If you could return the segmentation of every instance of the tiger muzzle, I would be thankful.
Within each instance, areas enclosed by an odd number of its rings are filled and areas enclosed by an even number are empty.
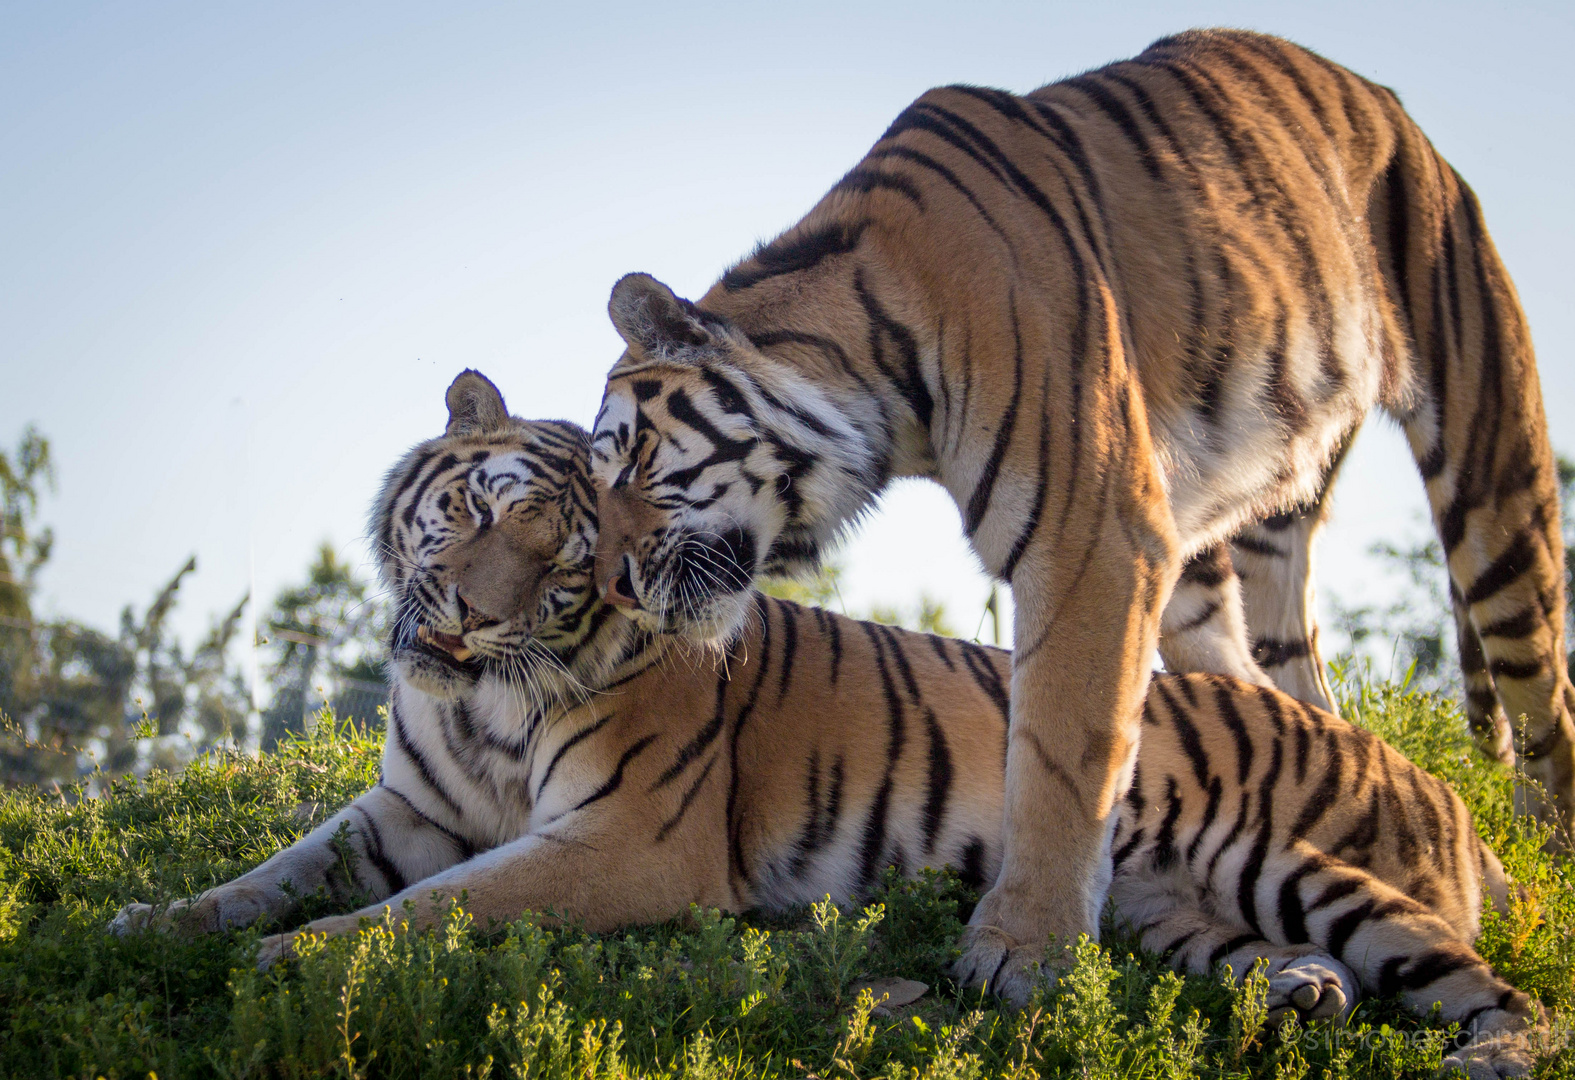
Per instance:
[[[656,530],[664,520],[661,511],[646,500],[622,488],[613,489],[598,485],[598,531],[595,555],[595,581],[599,593],[605,601],[619,607],[638,610],[642,605],[634,584],[634,559],[639,538]]]

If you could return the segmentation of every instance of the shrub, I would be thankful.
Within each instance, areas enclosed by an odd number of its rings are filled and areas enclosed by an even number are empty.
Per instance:
[[[949,873],[906,882],[889,873],[867,908],[844,912],[828,904],[773,917],[727,917],[699,910],[674,923],[602,935],[520,921],[483,927],[454,907],[437,930],[415,937],[372,924],[357,935],[305,943],[296,960],[259,974],[250,961],[261,928],[191,940],[160,933],[114,939],[103,928],[122,902],[182,896],[230,878],[297,838],[376,780],[381,737],[327,718],[266,756],[209,755],[179,773],[103,783],[102,796],[17,790],[0,794],[0,1074],[9,1077],[420,1077],[555,1078],[639,1077],[942,1080],[1039,1077],[1427,1077],[1434,1071],[1447,1032],[1390,1001],[1364,1001],[1350,1027],[1264,1030],[1257,985],[1177,975],[1119,935],[1077,945],[1077,967],[1018,1014],[958,990],[945,973],[974,897]],[[1474,754],[1457,711],[1445,702],[1393,688],[1347,684],[1346,711],[1459,789],[1529,897],[1508,916],[1489,918],[1480,947],[1500,971],[1563,1015],[1575,1004],[1575,894],[1567,867],[1540,854],[1538,834],[1510,816],[1510,778]],[[917,978],[932,987],[915,1005],[889,1011],[855,980]],[[1545,1062],[1547,1075],[1575,1076],[1567,1053]]]

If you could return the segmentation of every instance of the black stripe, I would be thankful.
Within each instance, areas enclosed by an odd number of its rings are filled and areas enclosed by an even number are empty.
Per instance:
[[[1130,838],[1113,853],[1112,860],[1113,872],[1119,872],[1123,864],[1142,843],[1146,835],[1145,830],[1141,827],[1136,829]]]
[[[1403,990],[1418,991],[1434,982],[1466,969],[1480,966],[1482,962],[1473,954],[1462,948],[1446,948],[1436,948],[1413,960],[1408,969],[1402,973],[1397,971],[1391,976],[1392,982],[1380,981],[1379,996],[1391,996]]]
[[[577,811],[616,792],[623,782],[623,775],[627,764],[659,737],[656,732],[642,738],[625,750],[613,772],[599,788],[571,809]]]
[[[983,860],[985,851],[983,841],[975,836],[963,849],[959,877],[963,884],[974,890],[980,889],[984,884]]]
[[[884,847],[893,783],[889,770],[879,788],[864,825],[859,853],[860,865],[857,892],[862,895],[870,889],[880,868],[880,860]]]
[[[890,648],[892,657],[911,701],[916,704],[920,703],[921,693],[911,665],[901,644],[902,640],[892,628],[883,624],[875,624]]]
[[[701,756],[719,734],[725,722],[725,700],[730,681],[728,674],[725,670],[717,676],[713,716],[680,751],[672,763],[653,783],[649,791],[654,792],[675,780],[690,764]]]
[[[932,709],[925,708],[924,715],[929,741],[928,766],[928,792],[923,815],[925,840],[923,849],[926,856],[933,853],[953,781],[952,761],[943,732]]]
[[[1266,637],[1255,639],[1252,645],[1252,659],[1261,668],[1278,667],[1297,659],[1310,655],[1310,643],[1305,639],[1290,641],[1284,641]]]
[[[463,811],[460,805],[438,781],[434,772],[424,756],[411,742],[405,730],[397,699],[391,699],[390,714],[392,721],[396,747],[412,761],[423,781],[458,818],[463,818]]]
[[[1277,739],[1273,744],[1271,760],[1259,786],[1258,797],[1259,825],[1258,834],[1240,873],[1237,894],[1238,904],[1247,924],[1261,934],[1261,927],[1258,920],[1256,888],[1267,856],[1272,830],[1272,811],[1276,784],[1282,764],[1282,745]]]
[[[1539,612],[1529,607],[1517,613],[1494,621],[1478,629],[1478,633],[1481,638],[1493,637],[1509,640],[1518,640],[1531,636],[1544,626],[1545,622]]]
[[[906,147],[877,148],[866,155],[865,161],[874,161],[890,157],[911,162],[934,173],[965,198],[986,223],[1010,248],[1011,240],[971,189],[948,167],[929,155]]]
[[[569,750],[605,727],[617,713],[609,713],[608,715],[580,730],[560,745],[548,765],[536,790],[535,799],[539,802],[548,782],[559,762]]]
[[[455,846],[459,854],[459,861],[467,861],[477,853],[474,846],[469,840],[444,826],[426,814],[402,793],[380,780],[377,786],[393,795],[403,802],[411,813],[415,815],[423,824],[439,832]]]
[[[999,674],[983,648],[968,642],[958,642],[964,661],[975,682],[996,707],[1003,721],[1009,721],[1010,713],[1009,693],[1002,683]]]
[[[1303,879],[1318,869],[1318,862],[1308,860],[1282,880],[1279,891],[1277,908],[1285,941],[1290,944],[1300,944],[1308,941],[1305,919],[1305,909],[1301,900],[1300,884]]]
[[[1357,905],[1333,921],[1329,929],[1327,939],[1324,943],[1329,952],[1350,964],[1354,962],[1354,958],[1346,958],[1343,953],[1351,938],[1365,921],[1373,915],[1376,904],[1374,900],[1368,899]]]
[[[1507,1003],[1505,999],[1508,993],[1499,996],[1493,1004],[1481,1006],[1471,1010],[1462,1017],[1458,1022],[1461,1029],[1470,1034],[1475,1034],[1474,1024],[1484,1014],[1496,1011],[1502,1011]]]
[[[411,496],[402,516],[402,521],[407,528],[411,526],[417,508],[426,491],[436,477],[450,468],[460,463],[460,459],[452,453],[447,453],[423,477]]]
[[[1218,715],[1232,734],[1237,754],[1237,784],[1245,784],[1251,768],[1254,756],[1254,747],[1235,701],[1231,687],[1223,681],[1214,682],[1214,686]]]
[[[873,363],[893,384],[912,410],[923,428],[928,432],[933,417],[934,403],[920,367],[917,342],[911,330],[885,312],[868,286],[863,269],[859,267],[854,273],[854,289],[870,323],[870,347]],[[886,360],[882,337],[890,338],[897,352],[899,365],[889,364]]]
[[[730,269],[723,275],[720,283],[726,292],[737,292],[774,277],[811,269],[825,259],[850,253],[856,248],[863,233],[870,223],[867,219],[853,223],[837,222],[777,239],[759,248],[744,262]]]
[[[819,335],[793,330],[776,330],[748,335],[750,342],[757,348],[763,350],[782,344],[804,345],[819,350],[835,359],[846,374],[853,378],[875,403],[881,412],[887,439],[890,440],[890,424],[884,405],[876,394],[873,386],[858,369],[844,348],[835,340]]]
[[[406,879],[384,852],[380,831],[372,817],[364,808],[352,804],[352,808],[358,812],[365,821],[367,831],[363,833],[366,856],[381,875],[390,888],[390,895],[402,891],[406,886]]]
[[[1305,780],[1311,740],[1306,724],[1299,721],[1295,726],[1294,730],[1296,741],[1295,770],[1295,782],[1299,787]]]
[[[1202,880],[1207,884],[1212,884],[1216,867],[1224,854],[1233,846],[1245,827],[1251,794],[1242,789],[1239,793],[1239,800],[1235,816],[1232,821],[1231,827],[1222,841],[1212,854],[1202,876]]]
[[[1170,632],[1176,634],[1191,632],[1199,628],[1214,618],[1221,610],[1221,603],[1212,600],[1203,609],[1201,613]]]
[[[1014,432],[1021,403],[1024,378],[1024,360],[1022,336],[1015,300],[1015,290],[1009,290],[1008,303],[1014,338],[1014,372],[1012,393],[1000,420],[991,452],[969,498],[965,516],[965,530],[970,539],[975,535],[989,506],[994,486]]]
[[[1210,780],[1209,759],[1196,727],[1184,712],[1170,692],[1167,679],[1155,679],[1153,685],[1155,692],[1163,699],[1168,710],[1171,724],[1192,767],[1193,774],[1200,788],[1208,788]]]
[[[1167,182],[1158,161],[1136,118],[1126,106],[1101,80],[1103,73],[1090,73],[1082,76],[1058,82],[1055,87],[1074,90],[1088,97],[1096,106],[1122,133],[1132,145],[1139,161],[1152,180],[1164,186]]]
[[[1028,515],[1002,566],[1001,577],[1011,580],[1018,563],[1039,527],[1048,501],[1050,474],[1051,426],[1050,373],[1047,368],[1042,374],[1036,485]],[[1078,316],[1073,326],[1069,349],[1074,381],[1079,373],[1087,341],[1087,331],[1091,301],[1087,282],[1080,277],[1078,281]],[[1068,485],[1067,506],[1071,505],[1079,473],[1077,454],[1081,425],[1077,422],[1080,406],[1080,383],[1075,382],[1071,405],[1072,465]]]
[[[389,559],[394,555],[393,536],[395,507],[411,483],[437,454],[438,450],[429,450],[421,454],[401,478],[398,488],[381,499],[378,504],[380,515],[378,535],[379,549],[376,556],[380,563]]]
[[[1365,813],[1343,836],[1329,847],[1329,851],[1342,857],[1356,865],[1365,865],[1368,852],[1379,836],[1382,806],[1379,793],[1376,787],[1371,793]],[[1352,794],[1360,790],[1361,784],[1359,778],[1352,786]]]
[[[1536,559],[1527,530],[1518,533],[1502,553],[1484,570],[1464,593],[1465,604],[1473,606],[1490,598],[1514,582],[1534,566]]]
[[[1238,948],[1262,940],[1261,935],[1250,933],[1243,933],[1219,944],[1211,951],[1207,965],[1211,969],[1223,961],[1225,957]],[[1246,976],[1247,972],[1232,972],[1239,977]]]
[[[1208,797],[1203,816],[1195,834],[1184,855],[1187,866],[1191,869],[1193,861],[1217,815],[1222,799],[1223,787],[1220,776],[1211,776],[1208,785]]]
[[[831,658],[829,684],[834,687],[838,680],[843,652],[840,621],[836,616],[827,616],[828,642]]]
[[[1187,560],[1182,567],[1178,582],[1201,585],[1207,588],[1217,588],[1235,574],[1224,544],[1216,544]]]
[[[659,843],[663,842],[671,831],[683,818],[717,761],[719,755],[713,755],[695,780],[686,791],[678,808],[672,816],[664,822],[655,835],[654,842]]]
[[[1200,928],[1195,928],[1185,932],[1161,948],[1154,950],[1161,955],[1167,955],[1175,953],[1198,936],[1202,932]]]
[[[1530,661],[1518,662],[1505,659],[1495,659],[1489,662],[1488,670],[1495,682],[1506,678],[1520,680],[1531,679],[1544,673],[1546,665],[1543,659],[1539,658]]]
[[[783,626],[783,637],[778,700],[778,705],[782,705],[788,691],[798,642],[798,631],[797,622],[800,609],[779,599],[775,602],[782,616]]]
[[[772,649],[770,616],[763,594],[756,593],[754,597],[755,610],[760,620],[760,667],[749,693],[733,719],[729,742],[729,787],[724,819],[729,840],[729,883],[736,893],[735,880],[741,880],[753,890],[753,884],[746,862],[743,844],[743,822],[739,814],[739,796],[742,779],[739,750],[742,733],[756,706],[761,688],[770,670]]]
[[[878,190],[891,191],[906,198],[922,211],[924,207],[923,197],[917,185],[909,178],[868,168],[861,165],[849,171],[828,193],[849,192],[868,194]]]
[[[1178,857],[1174,842],[1175,825],[1181,813],[1183,803],[1179,794],[1179,786],[1174,777],[1167,777],[1167,783],[1165,797],[1168,803],[1168,809],[1156,832],[1151,857],[1152,865],[1156,871],[1164,871],[1174,865]]]

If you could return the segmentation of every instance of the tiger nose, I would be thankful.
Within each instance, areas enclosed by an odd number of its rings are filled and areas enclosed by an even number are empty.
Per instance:
[[[600,583],[600,592],[605,601],[615,606],[627,608],[636,608],[641,605],[635,593],[628,559],[626,555],[614,568],[612,572]]]

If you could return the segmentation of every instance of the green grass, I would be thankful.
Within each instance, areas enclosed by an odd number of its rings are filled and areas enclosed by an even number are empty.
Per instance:
[[[381,739],[323,722],[312,735],[259,760],[233,756],[206,758],[181,773],[110,785],[100,798],[18,791],[0,793],[0,1076],[143,1077],[605,1077],[976,1077],[1424,1077],[1435,1068],[1445,1031],[1387,1001],[1366,1001],[1347,1029],[1261,1031],[1261,999],[1211,978],[1179,978],[1119,937],[1080,948],[1078,968],[1027,1010],[1013,1015],[957,990],[944,973],[974,897],[947,875],[909,883],[890,878],[863,912],[815,907],[781,918],[724,918],[699,911],[681,922],[602,936],[520,922],[480,928],[456,909],[439,931],[413,938],[373,926],[358,936],[308,944],[297,960],[260,975],[249,962],[260,929],[192,940],[161,933],[114,939],[103,926],[122,902],[178,897],[233,877],[293,840],[375,780]],[[1388,687],[1356,686],[1346,711],[1458,788],[1531,900],[1505,919],[1490,919],[1480,947],[1503,974],[1543,999],[1560,1023],[1575,1005],[1575,894],[1568,869],[1538,853],[1538,838],[1510,818],[1509,778],[1474,756],[1454,707]],[[850,984],[886,976],[914,977],[932,988],[916,1005],[882,1016]],[[1575,1057],[1566,1051],[1542,1064],[1545,1075],[1575,1077]]]

